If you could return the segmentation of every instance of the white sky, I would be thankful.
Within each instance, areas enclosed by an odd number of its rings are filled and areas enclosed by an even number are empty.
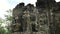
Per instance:
[[[25,4],[32,3],[30,4],[35,4],[36,0],[0,0],[0,17],[3,18],[5,17],[3,16],[7,13],[4,11],[10,10],[8,9],[12,9],[19,3],[24,2]],[[56,0],[57,2],[60,1],[60,0]]]

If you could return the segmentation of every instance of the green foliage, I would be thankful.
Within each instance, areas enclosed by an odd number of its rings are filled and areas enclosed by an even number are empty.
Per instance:
[[[8,32],[3,28],[5,27],[0,27],[0,34],[8,34]]]
[[[4,24],[4,19],[0,18],[0,28],[2,24],[3,22]]]
[[[3,23],[3,19],[1,17],[0,19],[0,23]]]
[[[6,21],[10,21],[11,23],[12,19],[12,10],[8,9],[10,10],[6,11],[7,13],[7,15],[5,15],[6,19],[5,17]]]
[[[6,20],[7,21],[12,21],[12,16],[6,15],[5,14]]]
[[[1,25],[4,23],[4,19],[0,18],[0,34],[8,34],[7,30],[3,29],[6,28]]]
[[[0,18],[0,34],[10,34],[11,28],[10,30],[11,27],[10,26],[12,22],[12,10],[8,9],[10,10],[6,11],[8,13],[5,15],[5,19]],[[3,26],[2,25],[2,24],[6,24],[5,27]]]
[[[8,26],[7,25],[8,33],[10,34],[11,30],[11,25],[13,18],[12,14],[12,10],[8,9],[10,10],[5,11],[7,12],[7,15],[5,15],[5,19]]]

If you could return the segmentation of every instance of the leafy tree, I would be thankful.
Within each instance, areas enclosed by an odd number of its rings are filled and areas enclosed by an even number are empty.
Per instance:
[[[12,10],[10,9],[5,12],[7,12],[7,16],[6,14],[5,17],[6,21],[7,21],[11,22],[12,20]]]
[[[1,25],[6,21],[4,19],[0,18],[0,34],[8,34],[7,30],[4,29],[6,28]]]
[[[6,24],[7,24],[6,28],[8,29],[8,33],[10,34],[11,30],[11,26],[13,18],[12,14],[12,10],[10,9],[6,11],[7,13],[5,16]]]
[[[11,28],[10,30],[11,27],[10,26],[12,22],[12,10],[8,9],[10,10],[5,11],[8,13],[6,14],[5,15],[5,19],[0,18],[0,34],[10,34]],[[5,27],[1,25],[3,25],[4,23]]]

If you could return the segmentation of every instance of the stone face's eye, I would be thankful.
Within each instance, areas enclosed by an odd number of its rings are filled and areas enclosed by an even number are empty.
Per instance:
[[[35,21],[36,19],[36,17],[35,16],[31,16],[30,19],[31,21]]]

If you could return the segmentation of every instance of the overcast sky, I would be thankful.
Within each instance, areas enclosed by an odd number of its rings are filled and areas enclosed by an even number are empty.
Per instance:
[[[0,0],[0,17],[4,18],[4,14],[6,14],[6,12],[5,11],[9,9],[13,9],[18,3],[24,2],[25,4],[32,3],[30,4],[35,4],[36,0]],[[60,1],[60,0],[56,0],[57,2]]]

